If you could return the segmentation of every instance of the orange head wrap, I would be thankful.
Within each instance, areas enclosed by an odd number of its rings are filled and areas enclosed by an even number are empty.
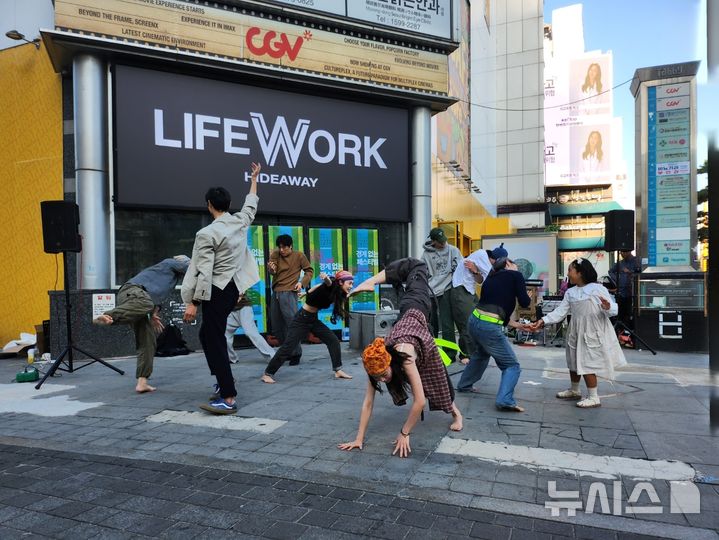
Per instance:
[[[385,347],[384,339],[380,337],[375,339],[372,343],[365,348],[362,355],[364,367],[367,373],[371,376],[376,376],[385,372],[390,365],[391,357]]]

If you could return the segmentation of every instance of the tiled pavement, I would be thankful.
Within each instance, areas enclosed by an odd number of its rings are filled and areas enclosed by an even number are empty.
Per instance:
[[[708,420],[709,382],[706,356],[627,352],[630,365],[613,384],[601,382],[602,409],[580,411],[570,403],[557,402],[552,395],[567,384],[562,349],[541,348],[517,350],[523,369],[516,396],[528,411],[520,415],[495,411],[492,400],[498,379],[497,369],[490,368],[478,394],[458,396],[458,404],[465,416],[465,429],[459,434],[448,433],[449,417],[431,412],[413,434],[411,459],[402,460],[391,456],[391,442],[406,417],[407,409],[394,407],[387,396],[378,397],[364,451],[348,453],[336,450],[336,443],[354,439],[365,381],[357,353],[343,348],[346,370],[356,377],[351,381],[333,380],[324,347],[307,345],[301,367],[282,367],[276,385],[264,385],[257,380],[265,363],[254,350],[241,351],[242,363],[233,366],[239,389],[239,416],[287,421],[270,433],[147,421],[163,411],[194,412],[206,397],[210,381],[203,355],[157,359],[153,382],[160,390],[148,395],[133,394],[134,359],[113,360],[129,373],[124,378],[98,364],[48,381],[40,393],[28,385],[0,385],[0,443],[28,449],[26,463],[44,465],[27,458],[50,450],[79,453],[76,460],[130,458],[139,462],[139,468],[193,466],[270,479],[340,487],[428,504],[446,504],[466,513],[472,510],[496,515],[491,526],[509,526],[502,520],[543,523],[550,515],[543,503],[548,500],[548,481],[556,480],[558,489],[579,491],[584,499],[596,479],[611,489],[613,479],[585,476],[568,466],[559,471],[511,466],[507,463],[435,452],[445,436],[606,456],[683,461],[693,466],[706,483],[696,483],[702,495],[700,514],[657,514],[622,517],[595,513],[560,519],[575,532],[592,527],[678,538],[716,538],[719,527],[719,439],[710,432]],[[21,364],[20,359],[0,361],[0,380],[10,380]],[[664,500],[669,488],[667,481],[653,481],[656,491]],[[623,477],[624,503],[637,480]],[[544,531],[527,532],[527,527],[515,527],[513,538]],[[304,525],[303,516],[279,521]],[[0,502],[0,522],[7,511],[5,499]],[[184,482],[187,475],[172,475],[173,482]],[[344,519],[332,524],[332,531],[340,530]],[[146,476],[157,484],[162,475]],[[449,368],[456,380],[459,366]],[[364,513],[355,518],[369,519]]]
[[[383,494],[367,490],[332,486],[319,481],[311,482],[282,479],[271,476],[165,462],[127,459],[2,445],[0,451],[0,538],[117,539],[154,537],[175,539],[204,538],[342,539],[360,536],[391,539],[430,538],[434,540],[457,538],[560,540],[572,538],[639,539],[641,535],[577,525],[567,522],[544,520]]]

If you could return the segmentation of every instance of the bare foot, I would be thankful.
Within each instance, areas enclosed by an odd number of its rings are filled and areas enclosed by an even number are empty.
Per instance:
[[[93,321],[93,323],[99,325],[110,325],[114,322],[111,316],[104,314],[97,316]]]
[[[136,390],[137,393],[141,393],[152,392],[156,390],[156,388],[148,384],[148,380],[147,377],[138,377],[137,381]]]
[[[266,374],[263,374],[261,378],[261,381],[268,384],[273,384],[277,382],[270,376]]]
[[[337,370],[334,374],[335,378],[340,379],[351,379],[354,378],[350,375],[341,370]]]
[[[450,431],[461,431],[463,428],[463,418],[459,410],[453,402],[452,407],[452,413],[453,421],[450,427]]]

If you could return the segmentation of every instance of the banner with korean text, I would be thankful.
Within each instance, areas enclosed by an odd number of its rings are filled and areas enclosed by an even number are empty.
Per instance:
[[[358,285],[379,271],[378,231],[374,229],[347,229],[348,269],[355,276],[355,285]],[[374,293],[364,292],[352,297],[350,301],[350,310],[357,311],[374,311],[379,309],[380,302],[379,293],[379,287],[375,287]]]

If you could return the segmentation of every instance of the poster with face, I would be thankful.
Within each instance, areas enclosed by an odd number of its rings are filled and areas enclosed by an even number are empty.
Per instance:
[[[611,157],[611,136],[612,130],[610,124],[575,126],[570,129],[570,138],[572,149],[570,156],[570,184],[593,184],[606,181],[611,181],[612,162]]]
[[[569,63],[569,98],[576,110],[576,116],[593,115],[612,115],[612,57],[608,54],[602,54],[572,59]]]

